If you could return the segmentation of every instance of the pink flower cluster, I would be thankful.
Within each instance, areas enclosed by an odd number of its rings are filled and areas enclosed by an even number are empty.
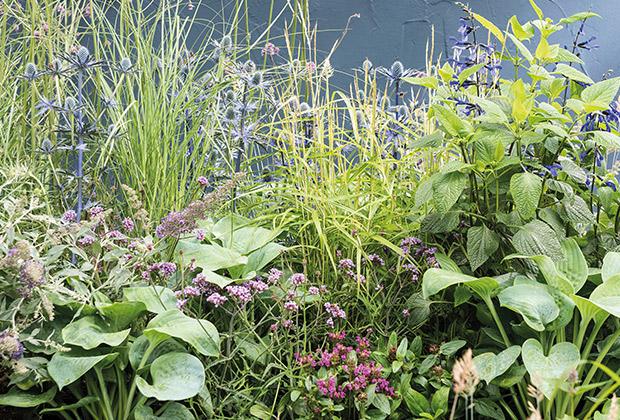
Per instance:
[[[371,360],[370,341],[365,337],[356,336],[356,346],[348,346],[342,343],[346,336],[344,332],[330,333],[330,338],[335,342],[331,350],[320,349],[313,354],[295,355],[296,361],[305,368],[316,370],[324,368],[328,369],[329,375],[327,379],[317,379],[315,383],[319,394],[334,400],[341,400],[351,396],[357,396],[361,393],[365,392],[366,388],[372,384],[376,384],[376,392],[382,393],[391,398],[396,397],[396,392],[387,379],[382,376],[382,366]],[[350,356],[355,353],[355,357]]]

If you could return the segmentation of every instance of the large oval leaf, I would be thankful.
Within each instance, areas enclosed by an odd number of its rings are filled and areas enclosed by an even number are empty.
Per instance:
[[[551,295],[544,289],[535,285],[525,284],[517,284],[501,291],[498,296],[501,306],[506,307],[520,314],[528,325],[533,329],[537,331],[543,331],[548,323],[549,324],[557,318],[560,313],[560,309]]]
[[[542,346],[536,339],[529,339],[522,345],[522,356],[524,364],[530,376],[532,383],[541,390],[547,398],[551,398],[554,389],[562,384],[566,379],[571,371],[577,367],[580,361],[580,354],[578,348],[572,343],[565,342],[554,345],[546,357],[543,351]]]
[[[571,238],[564,240],[561,244],[563,257],[557,264],[557,268],[572,285],[573,293],[577,293],[583,286],[587,280],[588,274],[588,267],[587,262],[579,246],[575,240]]]
[[[106,304],[96,304],[96,306],[101,315],[109,322],[112,328],[118,330],[126,327],[138,318],[142,313],[146,311],[146,307],[144,303],[135,301],[127,301],[123,302],[118,302]]]
[[[521,351],[521,347],[514,345],[496,355],[491,352],[484,353],[476,356],[473,359],[479,378],[489,384],[492,380],[506,372],[515,362],[519,356]]]
[[[207,356],[218,356],[220,342],[219,333],[213,324],[205,320],[198,320],[187,316],[177,309],[174,309],[160,314],[151,320],[144,331],[144,335],[151,339],[151,337],[161,336],[161,334],[181,339],[191,345],[200,353]],[[157,338],[158,341],[162,338]]]
[[[536,211],[542,192],[542,178],[529,172],[513,174],[510,183],[510,192],[515,204],[518,214],[525,220],[530,220],[536,215]]]
[[[620,275],[616,275],[608,279],[596,288],[591,294],[589,300],[610,314],[616,317],[620,317]]]
[[[105,364],[114,360],[118,355],[118,353],[111,353],[106,355],[90,356],[76,356],[60,353],[55,353],[48,364],[48,372],[50,376],[56,383],[60,389],[74,382],[83,376],[87,372],[95,366],[99,364]]]
[[[102,344],[113,346],[117,346],[124,342],[132,329],[127,329],[120,331],[116,331],[97,316],[87,316],[69,324],[62,331],[62,336],[66,344],[76,345],[88,350],[95,348]]]
[[[177,353],[168,353],[156,359],[151,365],[150,369],[152,384],[150,384],[140,376],[136,377],[136,384],[141,393],[146,397],[155,398],[161,401],[176,401],[188,399],[198,394],[203,386],[205,379],[204,367],[198,358],[192,355],[185,353],[175,352]]]
[[[512,237],[512,243],[518,253],[529,256],[540,255],[546,255],[556,261],[562,258],[561,245],[555,232],[545,223],[539,220],[533,220],[520,228],[520,230]]]
[[[128,357],[131,365],[135,370],[139,367],[148,347],[151,343],[147,337],[141,334],[131,345]],[[148,360],[143,363],[143,366],[147,366],[151,364],[153,360],[162,355],[171,352],[185,351],[184,346],[173,338],[169,338],[156,345],[155,349],[151,353],[148,358]]]
[[[13,387],[5,394],[0,395],[0,406],[8,406],[24,408],[36,407],[36,406],[50,402],[53,399],[57,392],[57,388],[55,386],[44,392],[38,393],[34,393],[23,391],[16,387]]]
[[[144,304],[147,311],[158,314],[176,308],[177,299],[173,291],[167,288],[155,285],[151,286],[135,287],[124,288],[123,293],[125,300],[135,302],[140,302]]]
[[[194,258],[196,266],[205,270],[212,271],[243,265],[247,263],[247,257],[241,255],[238,251],[220,246],[216,244],[203,244],[193,240],[180,240],[175,251],[176,253],[183,252],[183,258],[189,260]]]
[[[460,284],[464,284],[471,288],[481,297],[488,297],[498,286],[497,280],[487,277],[481,279],[458,272],[451,271],[443,269],[431,268],[424,273],[422,287],[423,295],[425,299],[453,285]]]
[[[603,264],[601,270],[601,275],[603,282],[620,273],[620,252],[608,252],[605,256],[603,260]]]
[[[166,407],[160,415],[155,415],[152,408],[146,405],[142,405],[137,407],[134,413],[135,420],[194,420],[195,418],[189,409],[180,403],[173,402],[166,405]]]

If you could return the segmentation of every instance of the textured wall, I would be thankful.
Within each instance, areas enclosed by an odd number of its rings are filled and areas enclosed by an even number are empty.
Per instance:
[[[461,10],[451,0],[310,0],[311,17],[321,31],[318,48],[327,51],[342,32],[350,16],[359,12],[360,18],[351,20],[351,29],[331,63],[342,72],[350,72],[351,68],[358,67],[366,56],[376,65],[387,65],[399,58],[405,65],[418,68],[424,65],[426,43],[431,34],[431,27],[435,28],[435,45],[437,53],[449,50],[449,36],[455,34]],[[556,19],[581,11],[591,10],[600,14],[602,18],[591,19],[586,25],[586,36],[596,36],[594,43],[601,47],[583,55],[588,66],[584,70],[596,80],[607,70],[613,70],[620,76],[620,0],[536,0],[547,15]],[[536,17],[527,0],[472,0],[468,2],[472,9],[491,20],[502,29],[510,16],[516,14],[522,21]],[[265,27],[269,0],[251,0],[250,14],[255,31]],[[572,44],[572,36],[567,33],[554,35],[553,41],[566,45]],[[571,32],[577,31],[575,26]]]

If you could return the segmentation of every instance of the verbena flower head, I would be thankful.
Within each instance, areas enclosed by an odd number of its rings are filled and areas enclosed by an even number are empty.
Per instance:
[[[210,303],[214,305],[215,307],[219,307],[223,305],[224,303],[228,301],[227,297],[223,296],[216,292],[214,292],[208,296],[206,300]]]
[[[298,286],[304,283],[305,283],[306,279],[305,275],[302,273],[294,273],[289,279],[293,285]]]

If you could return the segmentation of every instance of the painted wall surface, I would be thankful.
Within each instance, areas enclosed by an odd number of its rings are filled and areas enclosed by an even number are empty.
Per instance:
[[[388,66],[397,58],[409,67],[423,68],[426,45],[434,27],[436,53],[450,51],[450,36],[454,35],[459,25],[458,19],[462,11],[450,0],[310,0],[310,12],[312,21],[317,24],[320,31],[318,48],[327,52],[341,34],[350,16],[358,13],[360,17],[351,19],[350,30],[331,62],[338,71],[349,72],[367,57],[376,65]],[[594,44],[599,45],[597,49],[583,53],[587,65],[583,70],[596,80],[609,70],[613,70],[616,75],[620,75],[620,0],[536,0],[547,16],[557,19],[582,11],[592,10],[602,16],[587,22],[585,26],[586,38],[595,37]],[[502,27],[512,15],[517,15],[521,22],[536,17],[527,0],[469,0],[469,4],[472,9]],[[265,28],[270,0],[250,0],[251,23],[255,32]],[[554,36],[551,40],[565,46],[572,45],[572,36],[577,30],[577,24],[570,29]],[[275,31],[281,30],[281,21]]]

